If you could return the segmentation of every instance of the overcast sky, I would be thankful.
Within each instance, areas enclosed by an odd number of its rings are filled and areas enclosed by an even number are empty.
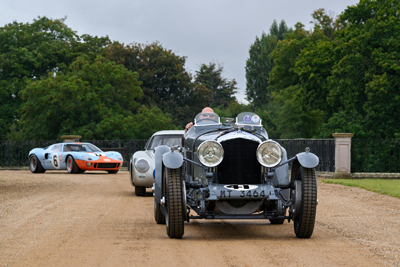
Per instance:
[[[67,17],[65,23],[79,35],[86,34],[94,36],[104,36],[108,35],[111,40],[128,44],[133,42],[144,43],[160,42],[164,48],[170,49],[178,55],[187,57],[186,69],[193,74],[203,63],[207,64],[211,62],[220,63],[224,69],[223,76],[237,81],[239,90],[237,97],[240,102],[244,103],[246,82],[245,75],[245,64],[250,46],[263,31],[267,33],[274,19],[279,22],[284,19],[288,26],[292,27],[298,22],[305,24],[308,30],[311,26],[311,13],[320,7],[339,15],[347,6],[356,5],[359,1],[352,0],[307,0],[303,1],[293,0],[289,1],[251,0],[123,0],[104,1],[70,0],[59,1],[55,0],[0,0],[0,26],[16,21],[26,23],[30,23],[39,16],[57,19]]]

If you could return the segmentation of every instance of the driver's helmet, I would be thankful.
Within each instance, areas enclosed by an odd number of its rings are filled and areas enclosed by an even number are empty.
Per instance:
[[[209,125],[220,124],[220,118],[217,113],[211,112],[200,112],[202,113],[198,113],[195,118],[195,125]]]

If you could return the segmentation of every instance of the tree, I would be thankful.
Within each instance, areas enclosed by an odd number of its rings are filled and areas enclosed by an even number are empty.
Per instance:
[[[329,12],[329,15],[328,13],[325,9],[321,8],[316,10],[315,10],[312,15],[313,19],[310,23],[314,24],[314,30],[322,30],[325,36],[326,36],[332,40],[334,39],[335,33],[336,31],[340,29],[342,25],[338,22],[338,17],[334,18],[333,12]]]
[[[360,124],[359,131],[354,133],[356,137],[393,138],[399,135],[400,129],[396,119],[400,116],[399,106],[400,94],[400,54],[400,38],[398,34],[400,27],[400,20],[398,13],[400,6],[399,1],[385,0],[372,1],[366,0],[361,0],[359,4],[347,8],[340,17],[340,23],[345,26],[337,32],[338,46],[335,50],[335,64],[332,69],[332,75],[329,79],[330,91],[328,100],[330,105],[336,109],[334,116],[341,119],[328,122],[325,128],[330,130],[334,127],[344,129],[351,122]],[[358,122],[354,122],[355,117],[361,118]]]
[[[40,17],[31,24],[25,24],[14,22],[6,25],[0,28],[0,81],[1,107],[0,120],[1,126],[0,135],[0,139],[4,139],[9,130],[9,127],[18,120],[20,116],[19,111],[21,100],[18,95],[20,90],[25,87],[27,80],[39,78],[49,71],[56,71],[59,61],[65,58],[65,52],[67,48],[66,40],[70,40],[76,38],[75,32],[66,27],[62,20],[52,20]]]
[[[211,106],[221,106],[227,107],[229,103],[236,100],[235,95],[237,88],[235,79],[230,80],[222,77],[223,67],[219,65],[217,68],[216,63],[209,63],[208,65],[204,64],[201,65],[200,70],[196,71],[196,74],[194,82],[201,85],[210,90],[211,94]]]
[[[246,99],[252,104],[254,108],[265,108],[272,100],[271,90],[269,86],[270,73],[274,65],[271,54],[279,41],[284,39],[286,34],[292,32],[288,27],[283,19],[278,26],[278,24],[275,19],[272,24],[268,35],[263,32],[260,38],[256,36],[255,42],[250,46],[249,57],[246,62]]]
[[[317,26],[314,31],[306,31],[303,24],[297,23],[293,32],[287,35],[287,38],[280,42],[278,44],[272,55],[275,65],[271,73],[270,85],[272,89],[275,104],[279,107],[273,115],[273,122],[277,125],[277,129],[281,134],[281,138],[309,138],[316,135],[325,118],[326,113],[326,98],[328,94],[326,83],[327,77],[330,73],[330,68],[333,64],[329,57],[332,48],[329,44],[330,40]]]
[[[251,46],[249,52],[249,57],[246,62],[246,99],[255,107],[260,107],[268,105],[272,100],[271,92],[270,92],[268,83],[273,65],[273,61],[270,55],[275,48],[278,40],[274,37],[263,33],[259,39],[257,36],[255,42]]]
[[[148,133],[163,129],[170,129],[172,120],[167,115],[163,115],[159,109],[153,108],[140,107],[137,101],[143,95],[137,73],[131,72],[124,67],[99,56],[92,62],[86,57],[80,57],[70,65],[69,72],[55,75],[51,73],[45,78],[35,81],[31,81],[25,89],[21,91],[21,98],[25,101],[22,106],[21,129],[20,135],[22,139],[56,139],[65,134],[77,134],[82,135],[84,139],[133,139],[142,136],[144,130]],[[143,118],[157,118],[148,127],[149,121]],[[150,132],[149,127],[154,127]]]
[[[194,118],[195,114],[205,106],[209,104],[208,92],[206,88],[200,86],[196,86],[192,83],[190,74],[184,69],[186,58],[175,54],[172,50],[164,49],[160,43],[156,42],[149,44],[141,44],[135,43],[126,45],[116,42],[105,49],[105,57],[125,66],[129,70],[137,72],[142,82],[142,87],[144,94],[141,103],[148,106],[157,106],[165,113],[170,113],[173,117],[173,123],[183,128],[186,124]]]
[[[23,103],[19,96],[19,92],[25,88],[28,82],[38,80],[49,73],[57,73],[68,71],[68,67],[77,57],[90,51],[97,53],[104,45],[108,43],[108,37],[99,38],[95,37],[91,37],[87,35],[83,37],[84,42],[82,42],[78,35],[65,24],[65,19],[51,19],[44,17],[40,17],[31,23],[22,23],[14,22],[6,25],[0,28],[0,93],[1,97],[0,102],[0,139],[4,139],[12,125],[16,123],[20,118],[20,105]]]

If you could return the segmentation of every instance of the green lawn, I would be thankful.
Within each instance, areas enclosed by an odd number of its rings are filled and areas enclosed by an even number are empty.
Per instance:
[[[392,197],[400,198],[400,180],[377,179],[323,179],[322,182],[325,183],[336,184],[340,184],[348,186],[358,187],[374,192],[385,195],[394,196]]]

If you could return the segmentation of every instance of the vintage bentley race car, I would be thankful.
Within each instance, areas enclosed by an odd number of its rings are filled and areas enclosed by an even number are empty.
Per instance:
[[[184,136],[184,147],[172,147],[160,146],[156,148],[155,155],[154,214],[155,219],[158,224],[166,224],[167,235],[171,238],[182,238],[184,231],[184,222],[190,219],[268,219],[271,224],[282,224],[286,220],[294,222],[294,233],[299,238],[309,238],[313,233],[315,221],[317,201],[317,184],[315,167],[319,164],[319,158],[307,149],[288,160],[286,150],[276,142],[268,138],[268,134],[262,126],[261,121],[258,115],[250,112],[245,112],[238,115],[236,119],[224,118],[222,124],[218,115],[214,113],[201,113],[196,116],[194,124]],[[288,162],[292,162],[291,176],[288,167]]]
[[[182,144],[181,143],[184,130],[165,130],[154,133],[150,139],[147,142],[145,146],[144,151],[138,151],[133,154],[130,160],[129,166],[130,176],[130,180],[131,184],[135,187],[135,194],[138,196],[144,196],[147,188],[153,187],[154,179],[154,167],[155,169],[154,156],[155,148],[160,145],[164,145],[170,147]]]
[[[109,173],[117,173],[123,163],[123,156],[118,152],[112,151],[104,152],[91,143],[59,143],[43,148],[35,148],[29,152],[29,166],[32,173],[43,173],[47,170],[66,170],[70,173],[82,173],[88,170],[103,170]]]

